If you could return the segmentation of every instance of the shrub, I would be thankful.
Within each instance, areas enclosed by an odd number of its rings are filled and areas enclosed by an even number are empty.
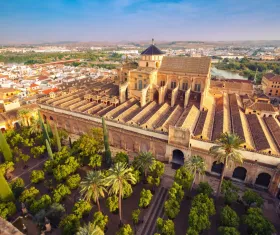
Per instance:
[[[49,160],[45,161],[43,170],[48,173],[52,173],[53,169],[55,165],[54,165],[53,161]]]
[[[75,203],[72,212],[73,210],[73,214],[75,214],[78,218],[82,218],[84,215],[89,213],[92,208],[91,204],[89,202],[82,200],[79,201]]]
[[[131,167],[132,169],[132,173],[136,180],[135,184],[132,185],[135,185],[140,182],[141,178],[141,172],[139,170],[135,169],[133,168],[135,167]]]
[[[26,203],[30,203],[34,201],[36,197],[39,193],[39,190],[32,186],[33,187],[28,188],[30,189],[25,189],[22,193],[19,199],[20,201],[21,202]]]
[[[66,181],[66,185],[72,190],[78,188],[79,184],[80,184],[81,178],[79,174],[77,174],[69,176],[67,180]]]
[[[199,209],[197,210],[204,211],[205,211],[206,214],[210,216],[215,214],[215,208],[213,199],[208,197],[207,195],[203,194],[198,194],[194,199],[192,202],[192,207],[195,207]]]
[[[207,195],[209,196],[213,193],[213,189],[212,188],[208,182],[200,182],[197,189],[198,193],[202,193]]]
[[[220,222],[222,226],[231,227],[236,227],[236,229],[239,225],[239,218],[236,212],[228,206],[225,206],[221,211],[221,218]]]
[[[129,162],[129,158],[127,154],[123,152],[118,152],[113,160],[114,163],[121,162],[128,164]]]
[[[41,145],[43,146],[36,146],[31,148],[30,153],[34,156],[32,157],[36,158],[40,156],[44,153],[46,148],[45,145]]]
[[[125,226],[124,224],[116,234],[117,235],[134,235],[134,233],[130,225],[129,224],[125,224]]]
[[[51,223],[57,225],[60,221],[61,217],[65,214],[65,210],[64,206],[58,203],[53,203],[49,208],[46,214],[47,218],[50,219]]]
[[[218,234],[221,235],[240,235],[239,231],[234,227],[224,227],[222,226],[218,228]]]
[[[208,213],[201,213],[201,212],[198,208],[194,207],[192,207],[190,211],[189,218],[189,226],[193,229],[197,231],[199,233],[204,230],[207,229],[209,229],[211,225],[209,218],[210,217],[206,214]]]
[[[164,204],[164,210],[165,214],[169,219],[173,219],[179,214],[180,210],[180,203],[175,199],[173,198],[171,198],[167,200]]]
[[[107,225],[109,220],[107,215],[102,214],[102,212],[95,212],[93,218],[93,224],[94,226],[98,226],[102,231],[104,231],[106,226]]]
[[[35,201],[31,204],[30,209],[33,214],[35,214],[39,211],[43,209],[47,209],[51,204],[51,198],[50,196],[45,194],[45,195],[42,196],[39,200]]]
[[[47,215],[46,216],[46,211],[47,210],[43,209],[39,211],[34,215],[33,219],[35,223],[39,226],[44,226],[45,222],[45,218]]]
[[[180,185],[183,186],[184,189],[189,190],[191,187],[193,180],[193,176],[191,172],[189,171],[184,167],[180,167],[176,172],[174,177],[174,181]]]
[[[7,219],[8,217],[13,216],[16,212],[16,207],[14,203],[12,202],[4,202],[0,203],[0,217],[4,218],[2,219]]]
[[[68,195],[72,194],[71,193],[70,189],[65,185],[63,184],[59,184],[55,190],[54,189],[53,196],[53,201],[55,202],[59,202]]]
[[[60,222],[59,226],[62,230],[62,234],[65,235],[71,235],[76,234],[77,231],[80,226],[80,218],[73,214],[71,214],[67,216]]]
[[[190,227],[187,231],[186,235],[199,235],[199,234],[194,228]]]
[[[45,175],[44,171],[40,170],[33,170],[31,174],[31,177],[30,178],[32,183],[38,183],[44,180],[45,179]]]
[[[140,192],[140,196],[139,207],[144,208],[146,208],[150,203],[152,199],[153,195],[150,190],[142,189],[141,194]]]
[[[14,163],[11,161],[7,161],[4,163],[0,164],[0,172],[3,176],[4,175],[8,172],[10,172],[14,171]],[[1,148],[0,151],[1,153]]]
[[[251,234],[272,234],[276,231],[273,225],[264,217],[260,208],[249,208],[246,215],[244,217],[244,222],[248,227],[248,233]]]
[[[168,194],[169,192],[169,198],[171,198],[180,202],[181,202],[184,196],[184,193],[183,186],[182,186],[179,184],[175,182],[174,182],[171,188],[170,187]]]
[[[229,205],[235,201],[239,200],[238,199],[238,189],[237,187],[233,185],[232,181],[228,180],[224,180],[222,184],[222,191],[221,189],[222,194],[224,194],[225,203]]]
[[[133,210],[132,213],[132,220],[134,224],[138,224],[139,223],[140,209],[135,209],[137,210]]]
[[[215,214],[215,209],[213,199],[209,198],[206,194],[198,194],[194,199],[192,202],[192,206],[189,215],[189,225],[192,230],[190,231],[195,231],[199,233],[206,229],[209,229],[211,225],[209,218],[211,215]]]
[[[175,235],[175,229],[174,222],[171,220],[163,220],[162,218],[158,218],[157,221],[157,230],[158,230],[160,234],[165,235]]]
[[[124,187],[124,196],[122,197],[127,198],[130,196],[131,196],[132,192],[133,194],[132,186],[130,184],[126,184]]]
[[[256,204],[256,206],[260,207],[262,206],[264,202],[262,197],[256,192],[249,189],[247,190],[246,190],[242,198],[245,203],[249,206],[253,205],[251,204]]]
[[[102,163],[102,156],[98,154],[94,154],[94,155],[90,157],[90,161],[88,165],[94,168],[101,167]]]
[[[109,197],[108,197],[106,201],[106,205],[109,209],[110,212],[115,212],[118,208],[118,197],[114,195]]]
[[[53,170],[53,174],[56,180],[59,181],[60,181],[67,178],[67,176],[75,172],[78,168],[80,166],[77,160],[73,157],[69,157],[65,162],[65,164],[63,165],[59,165],[54,169]]]
[[[18,178],[14,180],[10,183],[10,187],[16,199],[17,198],[18,198],[24,190],[25,184],[22,178]]]

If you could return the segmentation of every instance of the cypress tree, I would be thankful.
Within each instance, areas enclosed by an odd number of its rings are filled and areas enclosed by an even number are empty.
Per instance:
[[[0,147],[2,151],[3,155],[5,159],[5,161],[13,161],[12,154],[10,147],[7,142],[1,130],[0,131]]]
[[[69,145],[72,150],[72,141],[70,136],[69,138]]]
[[[47,139],[46,140],[46,146],[49,158],[53,159],[53,153],[50,145]]]
[[[110,148],[109,144],[108,135],[107,129],[104,118],[102,117],[103,134],[104,138],[105,155],[106,162],[108,166],[110,166],[112,161]]]
[[[4,177],[2,173],[0,173],[0,186],[1,184],[0,191],[0,201],[9,201],[14,200],[14,196],[12,191],[8,183]]]
[[[61,151],[61,143],[59,135],[57,128],[56,124],[55,126],[54,124],[54,134],[56,139],[58,151]]]
[[[46,125],[47,132],[50,138],[54,137],[53,136],[53,133],[49,123],[47,120]]]
[[[41,126],[44,140],[48,140],[49,144],[51,142],[50,139],[49,134],[48,136],[48,132],[46,128],[45,124],[44,124],[40,114],[38,110],[39,121],[40,125]]]

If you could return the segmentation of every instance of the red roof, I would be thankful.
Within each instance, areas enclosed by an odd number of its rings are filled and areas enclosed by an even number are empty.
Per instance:
[[[49,93],[58,91],[58,89],[56,88],[50,88],[52,89],[47,89],[42,91],[42,93],[48,95]]]
[[[30,87],[38,87],[39,85],[33,83],[33,84],[30,85]]]

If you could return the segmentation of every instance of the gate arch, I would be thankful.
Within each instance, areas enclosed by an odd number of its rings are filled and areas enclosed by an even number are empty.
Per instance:
[[[255,184],[258,185],[265,187],[268,187],[270,183],[271,179],[271,175],[270,175],[267,173],[260,173],[257,178]]]
[[[181,167],[183,164],[184,166],[184,154],[181,150],[175,149],[177,150],[173,150],[172,161],[171,160],[172,164],[172,168],[174,169],[177,169]]]
[[[224,164],[222,163],[217,164],[217,161],[214,161],[212,165],[211,172],[216,172],[214,173],[221,174],[222,173],[224,166]]]
[[[244,167],[236,167],[234,170],[232,177],[236,179],[244,181],[246,177],[247,171]]]

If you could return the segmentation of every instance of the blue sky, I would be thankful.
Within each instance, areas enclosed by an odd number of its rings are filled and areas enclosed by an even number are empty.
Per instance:
[[[74,41],[110,41],[133,40],[148,40],[152,38],[159,40],[240,40],[280,40],[280,0],[168,0],[44,0],[1,0],[0,7],[0,43]]]

